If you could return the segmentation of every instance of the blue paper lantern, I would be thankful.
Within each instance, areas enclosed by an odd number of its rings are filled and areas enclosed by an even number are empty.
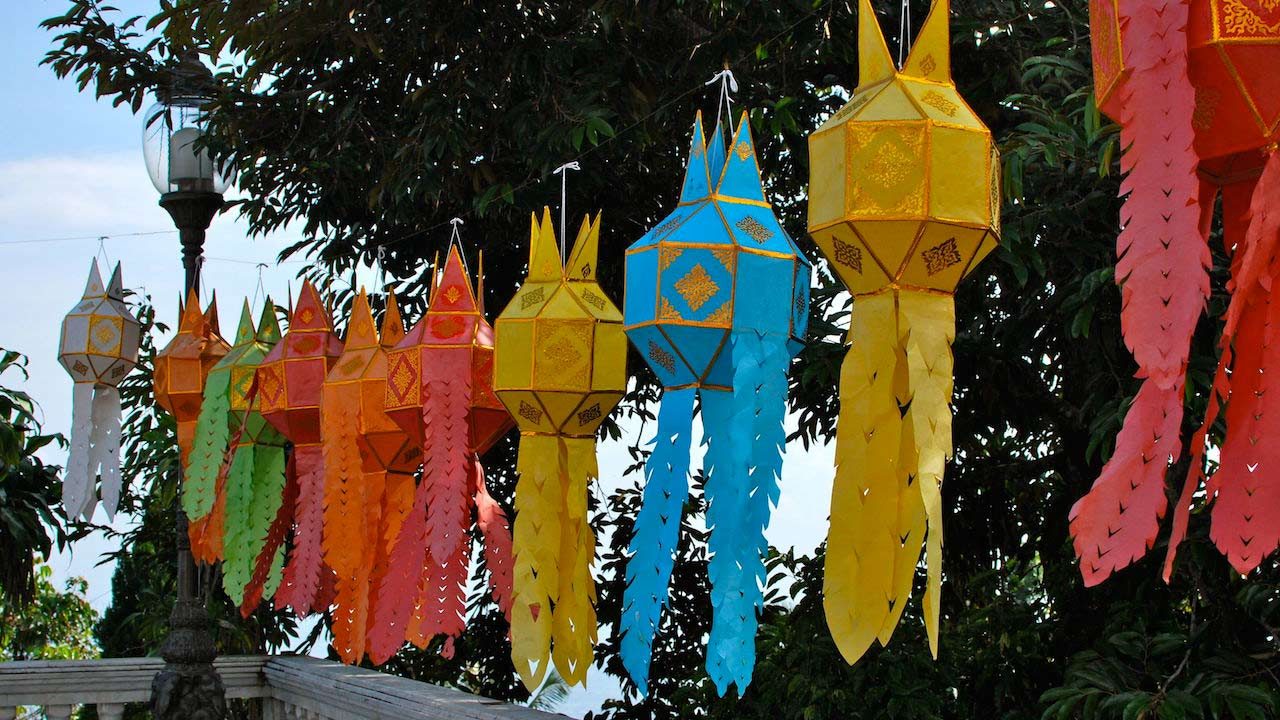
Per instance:
[[[626,251],[625,331],[664,386],[655,445],[647,464],[643,505],[635,524],[622,618],[622,658],[637,687],[645,693],[652,645],[666,600],[688,485],[691,429],[695,397],[700,397],[706,444],[705,470],[713,612],[706,666],[721,695],[734,683],[741,694],[752,678],[757,612],[762,608],[767,546],[763,533],[777,499],[784,441],[788,365],[800,348],[808,317],[810,265],[774,215],[764,195],[746,112],[727,150],[720,126],[706,142],[700,114],[696,120],[680,201],[675,210]]]

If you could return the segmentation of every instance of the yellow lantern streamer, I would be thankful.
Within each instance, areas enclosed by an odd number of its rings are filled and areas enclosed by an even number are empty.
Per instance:
[[[811,173],[808,230],[855,298],[840,385],[841,410],[836,442],[836,471],[825,572],[824,603],[829,627],[845,659],[852,664],[876,641],[888,643],[909,598],[922,545],[928,567],[923,613],[932,653],[937,654],[942,542],[941,482],[951,449],[952,342],[955,334],[953,293],[960,280],[999,242],[999,161],[990,132],[959,95],[950,75],[948,0],[936,0],[902,69],[893,64],[869,0],[861,0],[859,12],[859,84],[850,102],[810,137]]]
[[[536,689],[546,674],[549,653],[560,675],[571,685],[584,683],[596,640],[595,587],[591,572],[595,543],[587,512],[588,485],[598,476],[595,442],[596,430],[626,391],[626,343],[621,314],[595,282],[600,222],[584,219],[567,264],[562,264],[549,210],[544,210],[542,222],[532,218],[529,276],[495,324],[495,391],[521,428],[516,494],[514,603],[511,615],[513,661],[526,687]]]

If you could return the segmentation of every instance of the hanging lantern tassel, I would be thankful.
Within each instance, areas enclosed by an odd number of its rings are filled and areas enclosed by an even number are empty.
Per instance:
[[[846,661],[854,664],[875,641],[888,644],[910,598],[922,548],[927,569],[922,613],[933,656],[938,650],[943,528],[942,481],[952,447],[950,402],[953,388],[954,292],[959,282],[999,243],[1000,163],[990,132],[959,95],[950,74],[949,2],[936,0],[900,70],[892,60],[869,0],[859,4],[859,83],[849,103],[810,136],[809,232],[854,298],[839,391],[841,406],[836,438],[836,468],[824,573],[824,609],[833,638]]]
[[[510,613],[510,530],[504,514],[487,494],[479,459],[512,425],[493,393],[493,333],[482,312],[483,287],[473,290],[456,244],[451,243],[443,274],[430,292],[428,312],[388,355],[385,389],[387,415],[406,433],[423,460],[423,475],[396,537],[372,602],[373,622],[367,637],[368,654],[376,665],[386,661],[407,641],[423,649],[438,635],[444,635],[443,654],[452,656],[455,638],[464,631],[471,542],[472,507],[476,509],[493,596],[504,613]]]
[[[272,302],[267,298],[256,330],[247,301],[243,306],[238,329],[230,350],[209,370],[184,481],[183,506],[188,517],[192,551],[198,561],[209,565],[221,560],[224,591],[243,610],[246,597],[254,596],[251,609],[264,592],[270,597],[280,579],[281,545],[269,542],[269,529],[281,504],[285,481],[285,439],[265,422],[255,407],[256,396],[255,371],[259,364],[281,337]],[[259,555],[267,556],[276,573],[253,583]]]
[[[540,685],[551,661],[569,686],[584,683],[597,637],[595,584],[591,571],[596,542],[589,521],[587,501],[591,483],[597,479],[596,431],[626,391],[625,342],[620,313],[595,281],[601,219],[584,218],[567,263],[563,262],[549,209],[544,209],[541,224],[536,215],[531,217],[529,275],[497,322],[496,392],[521,429],[516,494],[514,605],[512,616],[512,659],[524,683],[531,691]]]
[[[722,125],[706,141],[700,114],[694,125],[688,164],[678,207],[627,250],[625,328],[632,344],[645,356],[664,389],[653,452],[646,463],[646,487],[631,544],[621,621],[623,663],[639,690],[646,693],[652,649],[666,602],[688,485],[690,438],[695,395],[700,397],[704,429],[709,568],[712,591],[712,621],[705,666],[721,695],[733,684],[741,694],[750,683],[755,660],[755,637],[766,577],[764,559],[769,549],[763,535],[779,493],[789,363],[800,349],[807,322],[811,268],[766,202],[746,112],[727,148]]]
[[[421,456],[420,448],[385,414],[385,389],[387,374],[387,350],[394,347],[405,335],[394,293],[387,297],[387,311],[379,337],[366,294],[362,289],[353,304],[344,351],[326,379],[322,393],[322,443],[324,459],[324,561],[336,574],[332,630],[334,647],[345,662],[356,664],[364,657],[368,633],[373,623],[373,591],[386,573],[391,544],[412,504],[414,485],[413,473]]]
[[[63,506],[68,517],[90,519],[98,500],[94,478],[100,478],[102,504],[109,518],[113,518],[118,507],[122,486],[120,459],[121,404],[117,386],[135,365],[139,347],[139,325],[124,303],[120,265],[116,266],[109,283],[104,286],[95,257],[92,263],[87,284],[81,300],[62,321],[59,361],[74,379],[70,451],[63,477]]]

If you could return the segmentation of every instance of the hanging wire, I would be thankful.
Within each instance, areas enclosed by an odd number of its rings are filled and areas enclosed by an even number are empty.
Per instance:
[[[450,238],[445,255],[445,262],[448,263],[448,251],[456,245],[463,267],[464,271],[469,278],[470,270],[459,228],[465,222],[459,217],[454,217],[448,222],[452,226]],[[439,268],[433,268],[432,271],[438,281],[439,278]]]
[[[906,50],[910,42],[908,36],[910,29],[910,0],[901,0],[900,25],[897,64],[900,71],[906,58]]]
[[[95,256],[102,258],[104,269],[109,271],[110,265],[110,260],[105,249],[105,243],[108,238],[107,236],[100,236],[97,238],[98,246]]]
[[[559,251],[562,265],[565,260],[566,236],[567,173],[568,170],[580,171],[580,164],[576,161],[571,161],[558,167],[553,173],[561,175],[562,186],[561,191]]]

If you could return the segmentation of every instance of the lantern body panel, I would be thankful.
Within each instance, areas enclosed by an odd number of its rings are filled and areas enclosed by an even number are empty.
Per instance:
[[[296,445],[312,445],[320,442],[320,410],[321,390],[326,376],[342,352],[342,344],[334,332],[329,314],[313,285],[305,281],[291,317],[288,332],[264,359],[257,371],[258,398],[262,415]]]

